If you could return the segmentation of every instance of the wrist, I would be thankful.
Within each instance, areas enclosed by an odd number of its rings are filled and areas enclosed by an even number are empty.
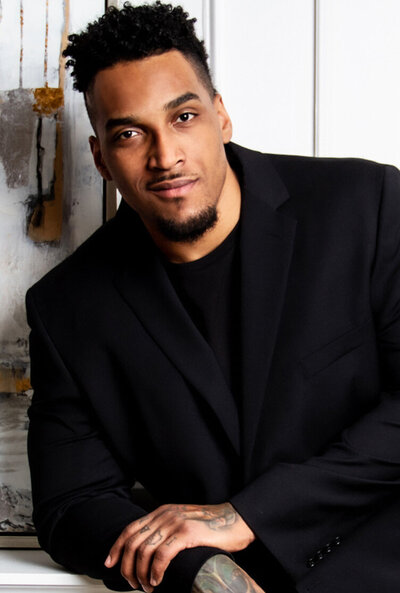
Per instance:
[[[195,579],[191,593],[264,593],[254,580],[229,557],[225,555],[219,554],[208,559],[201,568]]]

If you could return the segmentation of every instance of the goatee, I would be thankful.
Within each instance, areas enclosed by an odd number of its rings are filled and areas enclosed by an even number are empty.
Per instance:
[[[183,242],[192,243],[194,242],[204,235],[204,233],[213,228],[217,222],[218,216],[216,206],[208,206],[207,208],[184,222],[178,222],[173,219],[165,219],[161,217],[157,219],[157,225],[159,230],[164,236],[167,239],[174,242]]]

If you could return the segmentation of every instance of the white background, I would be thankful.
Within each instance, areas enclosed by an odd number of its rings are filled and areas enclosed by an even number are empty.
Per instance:
[[[234,141],[262,151],[323,156],[350,156],[363,157],[400,166],[400,0],[247,0],[187,0],[182,3],[200,22],[199,28],[209,47],[216,86],[221,93],[234,123]]]

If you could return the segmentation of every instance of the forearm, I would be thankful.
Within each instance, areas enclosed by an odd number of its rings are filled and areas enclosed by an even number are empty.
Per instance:
[[[207,560],[197,575],[192,588],[192,593],[263,593],[263,591],[251,577],[243,570],[230,558],[224,555],[216,555]]]
[[[181,552],[192,548],[203,547],[217,548],[215,555],[218,555],[218,551],[235,552],[245,549],[255,539],[255,535],[229,502],[216,505],[176,505],[170,504],[159,507],[144,517],[129,524],[123,531],[112,547],[106,562],[107,568],[113,568],[121,559],[121,573],[133,588],[142,588],[149,593],[161,583],[166,569],[172,560]]]

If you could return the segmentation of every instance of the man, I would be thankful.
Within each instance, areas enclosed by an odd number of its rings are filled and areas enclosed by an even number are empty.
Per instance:
[[[105,179],[114,180],[124,199],[117,215],[65,261],[29,291],[27,299],[31,338],[33,398],[29,442],[35,521],[42,546],[62,565],[103,579],[110,588],[178,591],[355,592],[396,591],[400,583],[397,528],[400,449],[400,326],[399,322],[400,270],[400,178],[396,169],[358,160],[331,160],[263,155],[231,144],[231,123],[220,96],[213,90],[203,45],[194,37],[193,24],[181,9],[158,3],[150,6],[114,8],[80,35],[72,36],[67,50],[77,89],[83,92],[94,131],[90,144],[96,166]],[[144,510],[131,488],[138,479],[156,501],[151,511]]]

